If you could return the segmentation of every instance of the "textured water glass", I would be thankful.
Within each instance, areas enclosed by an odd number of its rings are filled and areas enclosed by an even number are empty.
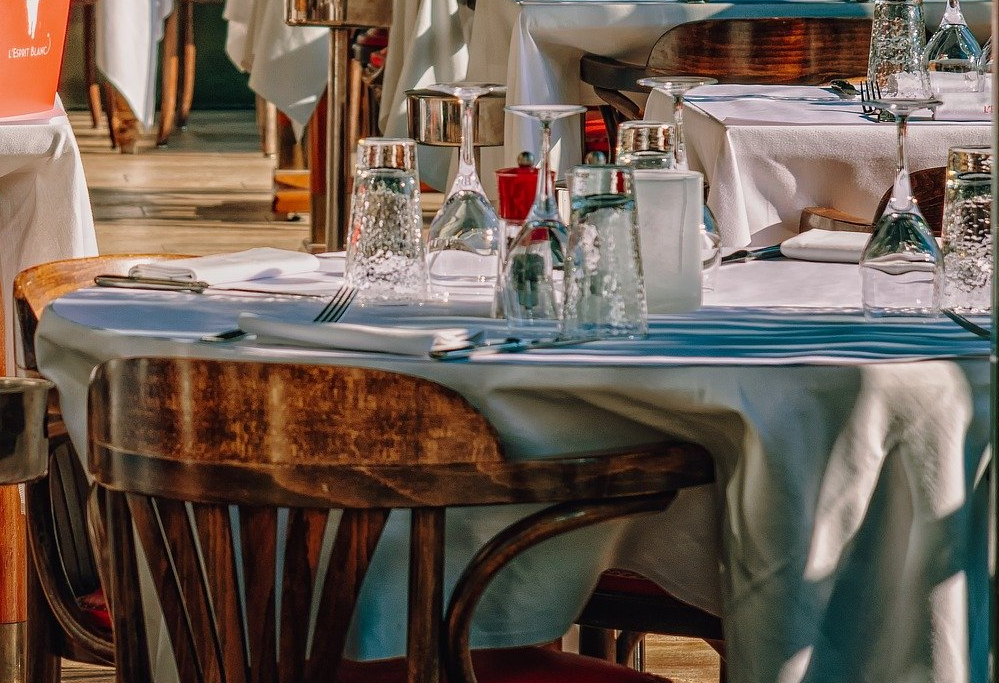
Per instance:
[[[943,216],[942,236],[943,240],[944,278],[943,306],[964,313],[981,314],[990,312],[993,266],[991,220],[992,189],[992,155],[990,147],[957,147],[949,149]]]
[[[616,163],[643,170],[662,170],[674,168],[674,155],[673,144],[675,137],[675,127],[667,122],[644,121],[629,121],[621,123],[619,127],[615,156]]]
[[[357,289],[357,302],[402,303],[420,301],[427,295],[427,269],[422,236],[422,218],[415,141],[408,139],[386,138],[364,138],[358,144],[354,186],[352,196],[345,271],[345,283]]]
[[[702,275],[702,291],[714,291],[722,255],[722,240],[717,228],[717,223],[713,213],[705,203],[702,214],[702,221],[699,232]]]
[[[944,101],[946,93],[959,92],[978,92],[981,88],[979,73],[979,64],[981,56],[981,48],[968,27],[960,8],[959,0],[948,0],[946,9],[939,27],[927,43],[923,57],[923,64],[927,71],[933,94]]]
[[[884,99],[864,102],[868,106],[883,109],[895,117],[897,128],[897,167],[891,197],[884,211],[874,224],[872,234],[861,256],[860,262],[864,314],[868,319],[933,317],[939,314],[943,264],[941,252],[913,196],[907,163],[906,138],[908,120],[912,113],[924,109],[935,109],[941,102],[933,99]]]
[[[572,221],[565,268],[565,299],[563,309],[561,336],[571,339],[596,337],[639,336],[647,333],[647,308],[641,259],[633,174],[632,169],[622,166],[577,166],[570,172],[569,181]]]
[[[868,80],[872,85],[876,95],[880,97],[918,98],[929,95],[929,83],[923,64],[923,56],[926,42],[922,0],[876,0],[873,15],[873,24],[869,58]]]

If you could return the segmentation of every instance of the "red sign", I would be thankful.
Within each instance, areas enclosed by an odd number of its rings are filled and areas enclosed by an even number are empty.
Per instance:
[[[70,0],[0,0],[0,94],[0,117],[21,115],[51,110],[55,102],[63,56]]]

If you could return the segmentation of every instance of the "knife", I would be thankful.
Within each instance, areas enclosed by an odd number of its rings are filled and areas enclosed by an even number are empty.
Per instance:
[[[436,360],[452,360],[469,358],[474,355],[501,353],[516,353],[536,349],[578,345],[600,340],[599,336],[575,339],[531,339],[510,338],[497,342],[490,342],[453,349],[431,350],[430,357]]]
[[[180,281],[168,279],[139,277],[106,274],[96,276],[93,281],[99,286],[138,289],[170,291],[186,291],[200,294],[211,288],[215,292],[224,293],[228,292],[241,293],[266,294],[276,296],[294,296],[312,298],[324,298],[326,295],[291,292],[285,292],[244,288],[214,287],[207,282],[201,281]]]
[[[753,260],[767,260],[779,258],[782,256],[780,244],[752,250],[739,250],[722,257],[720,262],[723,264],[748,261]]]

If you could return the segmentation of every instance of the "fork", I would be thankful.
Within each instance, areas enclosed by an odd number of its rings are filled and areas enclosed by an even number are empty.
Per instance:
[[[318,323],[337,322],[345,313],[357,294],[357,290],[352,287],[342,286],[335,293],[331,299],[311,322]],[[216,342],[233,341],[245,338],[249,334],[241,329],[235,328],[221,332],[201,337],[201,341],[210,342]]]
[[[880,99],[883,97],[880,88],[877,84],[865,79],[860,85],[860,94],[861,102]],[[889,112],[883,109],[862,104],[862,109],[865,114],[872,115],[876,113],[878,122],[895,122],[895,117]]]

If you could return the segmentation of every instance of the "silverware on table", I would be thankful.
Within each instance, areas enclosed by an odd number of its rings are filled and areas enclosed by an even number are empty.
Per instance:
[[[721,264],[740,263],[753,260],[769,260],[782,257],[781,248],[779,244],[751,250],[738,250],[726,255],[721,258]]]
[[[351,287],[341,286],[330,300],[313,320],[312,323],[322,323],[337,322],[344,315],[357,294],[357,290]],[[200,341],[209,342],[216,342],[235,341],[246,337],[249,334],[239,328],[235,328],[218,333],[202,336]]]
[[[601,339],[600,337],[588,337],[576,339],[562,339],[558,338],[540,339],[532,339],[508,338],[500,342],[490,342],[454,349],[431,351],[429,356],[436,360],[451,360],[464,359],[476,355],[503,353],[517,353],[537,349],[571,346],[597,341]]]
[[[96,285],[104,287],[166,291],[186,291],[200,294],[210,290],[217,293],[247,293],[280,296],[291,296],[307,298],[323,298],[322,295],[294,292],[286,292],[248,288],[215,286],[203,281],[179,281],[170,279],[139,277],[105,274],[95,276],[94,281]]]

